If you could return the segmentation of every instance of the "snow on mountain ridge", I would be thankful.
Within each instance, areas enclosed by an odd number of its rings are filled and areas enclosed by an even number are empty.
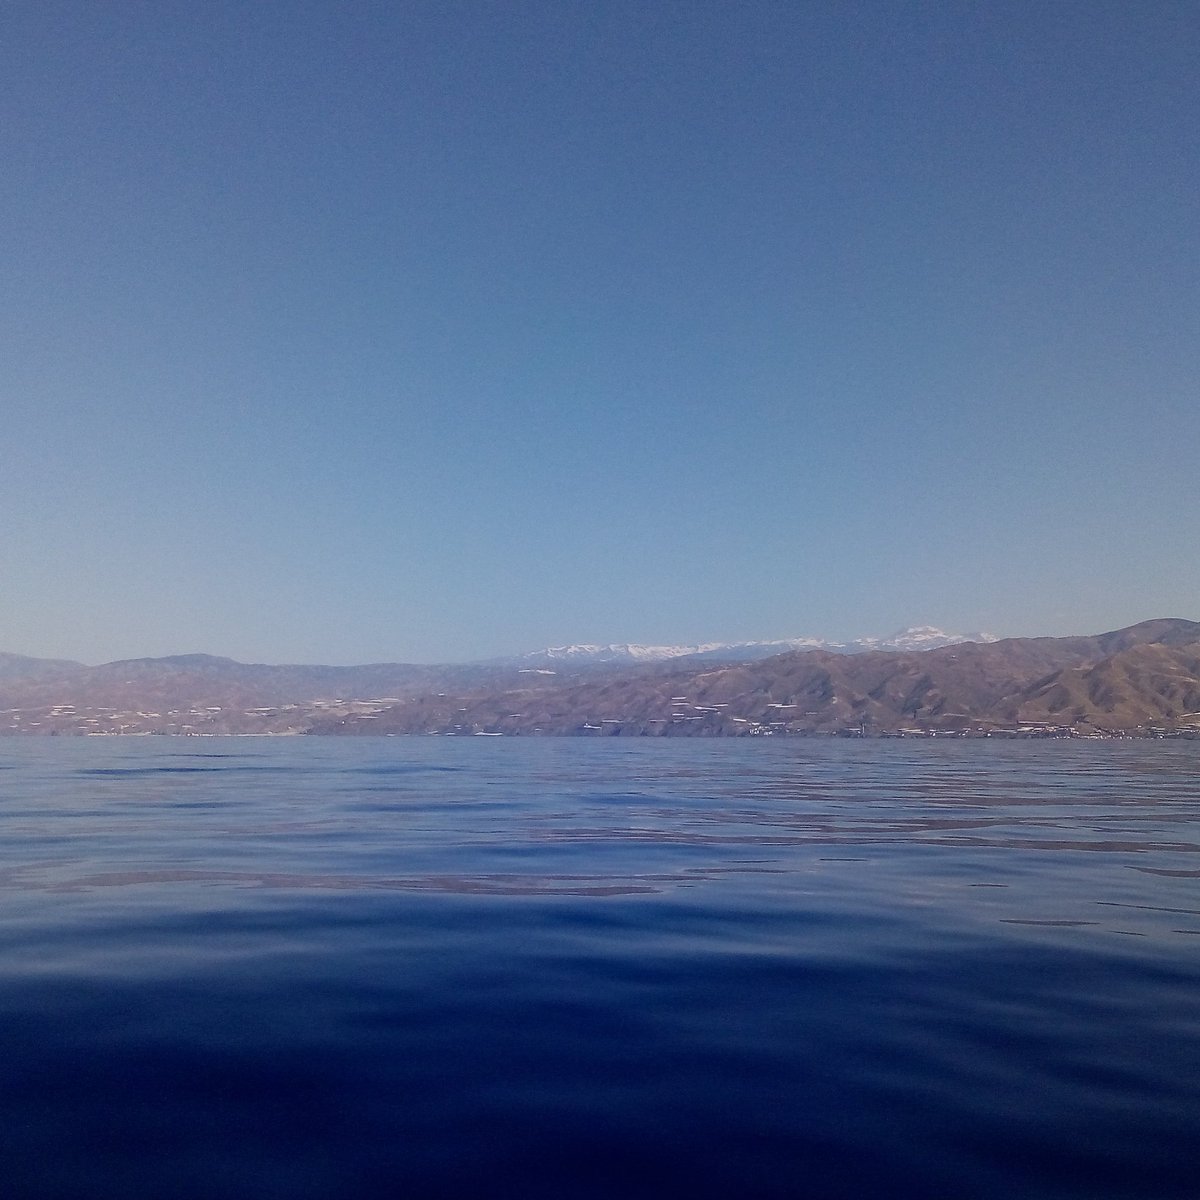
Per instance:
[[[580,644],[552,647],[518,656],[521,661],[536,659],[549,661],[570,662],[650,662],[708,652],[722,648],[722,643],[713,643],[688,646],[647,645],[623,643],[606,645]]]
[[[691,645],[651,645],[627,643],[600,644],[577,644],[546,648],[498,661],[518,665],[541,664],[580,665],[597,664],[630,664],[660,662],[678,658],[694,658],[723,661],[749,661],[797,650],[824,650],[829,652],[851,654],[873,651],[915,652],[968,642],[990,642],[998,639],[987,633],[951,634],[931,626],[915,626],[884,637],[864,637],[845,642],[809,637],[727,643],[715,642]]]
[[[963,634],[950,634],[931,626],[914,626],[894,633],[884,638],[862,637],[846,645],[853,648],[852,653],[866,650],[917,651],[933,649],[965,642],[989,643],[998,640],[994,635],[982,632]]]

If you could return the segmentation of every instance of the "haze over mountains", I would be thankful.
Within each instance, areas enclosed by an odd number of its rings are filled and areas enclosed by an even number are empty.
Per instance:
[[[96,666],[0,653],[0,733],[347,734],[737,736],[838,735],[870,736],[965,735],[1017,736],[1200,735],[1200,622],[1160,618],[1096,636],[969,641],[925,627],[886,639],[793,647],[772,655],[773,642],[687,647],[564,647],[487,663],[448,665],[377,664],[351,667],[247,664],[203,654],[120,661]]]

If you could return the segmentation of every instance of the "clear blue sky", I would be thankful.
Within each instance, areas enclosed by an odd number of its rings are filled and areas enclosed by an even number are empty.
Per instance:
[[[882,633],[916,621],[1003,634],[1093,632],[1157,615],[1200,616],[1200,5],[1193,2],[924,3],[499,2],[17,2],[6,7],[0,51],[0,556],[0,650],[90,660],[203,650],[253,661],[450,661],[576,641],[677,641]]]

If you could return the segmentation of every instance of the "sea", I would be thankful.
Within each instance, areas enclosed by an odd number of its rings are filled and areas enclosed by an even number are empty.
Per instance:
[[[733,739],[8,737],[0,741],[0,1192],[17,1200],[369,1200],[376,1197],[683,1198],[1197,1198],[1200,1183],[1200,742]]]

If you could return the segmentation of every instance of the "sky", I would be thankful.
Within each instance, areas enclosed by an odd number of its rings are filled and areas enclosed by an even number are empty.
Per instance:
[[[460,661],[579,641],[656,643],[881,634],[916,623],[1010,635],[1098,632],[1156,616],[1200,617],[1200,4],[1167,2],[796,2],[457,0],[14,2],[5,8],[0,65],[0,650],[85,661],[203,651],[258,662]]]

